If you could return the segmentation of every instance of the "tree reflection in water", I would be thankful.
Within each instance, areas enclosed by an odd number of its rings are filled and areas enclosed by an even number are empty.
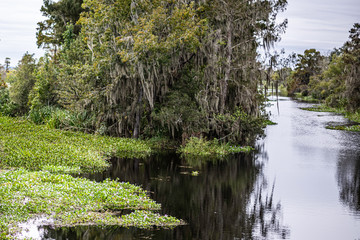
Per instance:
[[[269,187],[262,172],[262,167],[252,155],[240,155],[224,160],[212,160],[206,161],[193,159],[187,161],[172,153],[173,154],[160,154],[144,160],[134,159],[113,159],[112,167],[107,171],[101,174],[85,176],[93,180],[100,181],[106,178],[111,178],[138,184],[150,192],[153,199],[162,204],[162,213],[171,215],[186,221],[189,224],[171,230],[157,229],[151,231],[132,228],[104,229],[92,227],[72,228],[54,231],[47,227],[48,235],[58,239],[64,239],[73,235],[77,239],[139,239],[143,238],[152,239],[266,239],[275,237],[284,239],[289,237],[289,229],[281,225],[281,203],[274,204],[273,193],[274,184]],[[199,172],[199,176],[194,176],[193,171]]]
[[[355,151],[348,147],[340,153],[340,157],[338,162],[337,171],[337,176],[340,194],[341,201],[349,207],[351,211],[360,212],[360,151]]]

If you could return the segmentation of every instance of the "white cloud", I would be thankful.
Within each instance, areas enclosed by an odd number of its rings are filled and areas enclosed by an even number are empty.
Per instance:
[[[1,0],[0,29],[0,63],[3,63],[6,57],[11,57],[11,66],[15,66],[24,54],[25,52],[34,53],[37,58],[41,57],[45,51],[37,48],[36,43],[36,31],[37,23],[43,19],[40,9],[43,3],[43,0],[13,0],[9,1]]]

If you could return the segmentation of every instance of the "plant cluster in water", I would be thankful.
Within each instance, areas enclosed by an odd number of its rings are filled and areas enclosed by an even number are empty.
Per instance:
[[[55,174],[45,171],[30,171],[23,169],[11,171],[4,171],[0,173],[0,192],[1,198],[0,203],[0,239],[4,239],[11,238],[11,234],[22,229],[17,229],[18,223],[26,221],[32,217],[44,215],[54,219],[54,226],[95,225],[104,225],[135,226],[144,228],[154,226],[172,226],[179,225],[181,222],[175,218],[167,216],[162,216],[152,211],[160,209],[160,205],[148,198],[145,191],[138,187],[128,183],[121,183],[116,181],[106,180],[100,183],[80,178],[75,178],[69,175],[59,174]],[[130,214],[118,217],[115,213],[124,209],[135,210]]]
[[[203,157],[210,157],[221,158],[227,155],[235,153],[245,152],[249,152],[254,149],[248,146],[242,147],[244,146],[236,146],[229,143],[224,144],[219,142],[219,140],[215,139],[211,140],[207,140],[203,138],[191,137],[187,142],[185,146],[181,146],[179,150],[185,157],[188,155],[192,156]]]
[[[60,173],[73,173],[101,171],[110,165],[105,159],[112,155],[123,157],[147,157],[151,152],[150,143],[140,140],[116,138],[75,132],[50,129],[46,126],[36,125],[25,120],[16,118],[0,117],[0,176],[0,239],[13,239],[20,230],[18,224],[41,215],[53,219],[55,226],[100,225],[134,226],[139,227],[164,226],[168,227],[181,224],[180,220],[169,216],[162,216],[152,211],[160,210],[160,205],[149,199],[145,191],[138,187],[130,184],[107,180],[100,183]],[[131,210],[131,214],[120,216],[116,214],[124,209]]]
[[[106,160],[109,156],[115,155],[119,157],[143,157],[148,156],[151,152],[151,148],[145,141],[96,135],[92,135],[79,132],[65,131],[51,129],[45,126],[40,126],[18,118],[0,117],[0,156],[1,158],[0,167],[4,168],[17,167],[22,167],[31,170],[39,170],[43,169],[58,172],[74,172],[101,171],[110,165]]]

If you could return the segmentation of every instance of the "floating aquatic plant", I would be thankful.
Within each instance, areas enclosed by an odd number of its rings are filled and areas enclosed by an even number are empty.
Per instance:
[[[139,187],[128,183],[123,183],[112,180],[106,180],[100,183],[81,178],[75,178],[69,175],[53,174],[46,171],[37,171],[31,172],[24,169],[20,169],[13,171],[0,171],[0,239],[13,239],[14,233],[20,231],[17,227],[19,222],[24,222],[36,216],[46,216],[54,220],[54,226],[97,225],[135,226],[145,228],[153,226],[174,226],[182,223],[175,218],[158,214],[152,211],[160,209],[160,205],[156,203],[148,197],[146,192]],[[119,216],[115,213],[125,209],[135,211],[129,215],[125,215]]]

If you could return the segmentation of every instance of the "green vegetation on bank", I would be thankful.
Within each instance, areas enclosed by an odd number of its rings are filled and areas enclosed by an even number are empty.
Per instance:
[[[318,99],[317,99],[310,95],[311,96],[304,96],[300,93],[295,93],[293,97],[295,99],[298,101],[312,103],[319,103],[322,101]]]
[[[287,85],[290,96],[294,96],[303,100],[312,102],[316,101],[324,103],[327,107],[339,109],[335,112],[346,113],[349,118],[353,118],[360,109],[360,24],[356,22],[349,32],[349,40],[345,42],[342,48],[336,49],[328,56],[322,56],[319,51],[312,49],[305,50],[303,54],[298,54],[296,66],[288,78]]]
[[[160,205],[149,199],[145,191],[138,187],[128,183],[122,183],[115,181],[106,180],[100,183],[80,178],[75,178],[69,175],[53,174],[46,171],[37,171],[33,172],[23,169],[11,171],[0,171],[0,239],[14,239],[16,233],[23,230],[18,228],[18,223],[25,222],[31,218],[35,218],[39,216],[46,217],[54,221],[55,226],[95,225],[106,226],[104,225],[133,226],[145,228],[156,226],[164,226],[168,227],[178,225],[182,223],[173,217],[162,216],[152,211],[160,209]],[[131,214],[118,216],[121,210],[135,210]]]
[[[319,112],[332,112],[344,115],[344,117],[345,117],[351,121],[355,123],[353,124],[348,125],[332,126],[328,126],[325,128],[336,130],[355,131],[360,131],[360,111],[355,112],[351,112],[346,110],[343,108],[335,108],[323,104],[315,106],[312,107],[302,108],[303,110]]]
[[[341,48],[333,50],[330,55],[326,56],[321,55],[321,53],[315,49],[306,49],[303,54],[298,54],[288,58],[295,63],[295,68],[291,70],[289,74],[280,74],[284,72],[289,73],[289,67],[284,67],[273,74],[273,80],[281,86],[286,86],[289,96],[301,101],[312,103],[322,103],[319,106],[307,108],[304,110],[328,112],[335,112],[343,115],[350,120],[354,122],[343,126],[329,126],[326,128],[333,129],[355,131],[359,131],[360,127],[355,123],[360,123],[360,29],[360,23],[355,23],[349,32],[349,40],[345,42]]]

